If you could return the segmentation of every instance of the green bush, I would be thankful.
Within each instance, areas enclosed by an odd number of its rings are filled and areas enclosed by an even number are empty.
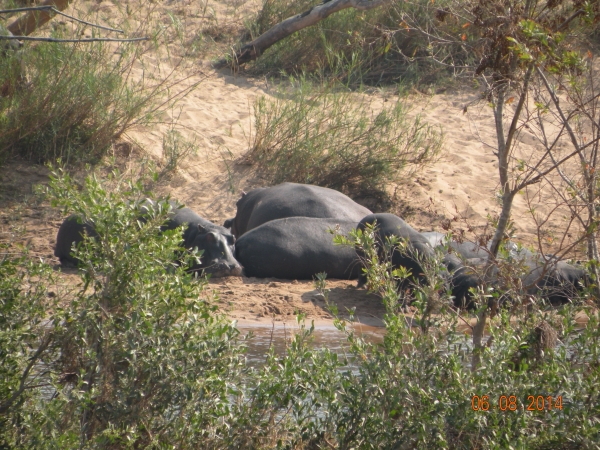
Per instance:
[[[187,83],[185,87],[180,84],[187,76],[178,72],[186,64],[185,60],[171,61],[172,65],[166,72],[162,64],[145,57],[149,50],[161,54],[170,43],[184,40],[176,23],[158,25],[152,12],[137,11],[142,5],[128,4],[114,21],[126,33],[117,37],[149,37],[150,42],[96,42],[74,43],[26,42],[19,51],[4,51],[0,60],[0,162],[13,156],[39,163],[60,159],[66,164],[97,161],[110,147],[113,141],[134,125],[150,123],[157,111],[168,107],[195,87],[197,83]],[[67,34],[59,25],[48,34],[55,38],[74,38],[85,37],[83,28]],[[93,17],[82,17],[92,22],[99,21]],[[96,31],[92,28],[93,37],[97,37]],[[130,21],[133,16],[136,22]]]
[[[463,65],[473,57],[457,43],[446,42],[443,48],[435,49],[438,60],[444,60],[447,64],[437,64],[430,60],[431,46],[430,37],[414,29],[410,30],[405,21],[407,15],[425,31],[431,29],[434,24],[444,31],[456,36],[462,28],[451,17],[443,23],[439,22],[439,12],[444,10],[449,1],[420,0],[415,2],[398,1],[367,11],[360,11],[350,8],[339,12],[311,27],[300,31],[277,43],[262,54],[249,68],[251,73],[270,74],[309,72],[323,74],[353,85],[367,84],[372,85],[395,83],[430,84],[439,83],[448,78],[459,74]],[[265,0],[261,10],[250,28],[252,40],[285,19],[303,12],[320,3],[320,1],[296,0],[291,2],[280,0]]]
[[[15,90],[11,94],[0,98],[0,158],[17,156],[36,162],[55,160],[60,157],[67,162],[92,161],[103,155],[115,137],[121,133],[150,106],[148,95],[123,77],[123,72],[131,62],[133,47],[123,48],[123,58],[115,59],[110,48],[104,43],[78,44],[43,43],[35,46],[27,46],[17,53],[11,52],[0,59],[0,85],[15,85]],[[17,81],[15,72],[8,69],[16,66],[26,68],[26,80]]]
[[[140,201],[146,195],[140,183],[123,183],[113,177],[102,183],[92,176],[87,178],[83,190],[79,192],[67,174],[55,173],[48,189],[56,204],[93,222],[99,238],[84,241],[77,250],[80,267],[81,283],[67,296],[62,292],[54,305],[46,311],[46,325],[51,341],[40,358],[37,382],[45,387],[9,409],[7,418],[19,426],[3,428],[1,440],[9,445],[38,448],[125,448],[160,447],[199,448],[204,439],[217,432],[228,409],[230,386],[234,385],[242,367],[236,329],[215,311],[214,296],[203,292],[207,280],[191,275],[174,263],[174,254],[179,254],[182,229],[159,233],[160,227],[166,220],[167,202],[159,203],[144,215],[146,221],[140,222]],[[15,310],[28,314],[27,297],[21,296],[13,301]],[[9,347],[10,357],[23,363],[28,355]],[[13,328],[16,315],[2,320],[2,333]],[[22,345],[36,346],[35,335],[21,337]],[[18,273],[12,273],[10,281],[18,283]],[[37,333],[46,329],[38,323]],[[193,252],[188,258],[198,257]]]
[[[457,314],[451,306],[449,294],[442,289],[437,300],[437,315],[430,315],[432,302],[436,300],[428,288],[438,285],[443,273],[435,261],[425,264],[430,285],[418,287],[411,296],[416,309],[412,319],[417,327],[410,328],[400,308],[405,293],[396,291],[396,280],[406,274],[391,270],[387,261],[380,261],[371,230],[351,236],[350,242],[360,247],[369,263],[370,284],[381,293],[387,310],[385,321],[387,332],[382,346],[370,346],[348,332],[353,354],[364,361],[359,363],[360,377],[345,377],[337,389],[335,410],[340,414],[331,419],[338,427],[329,439],[343,448],[580,448],[598,448],[600,440],[600,410],[596,386],[600,379],[600,334],[597,311],[578,301],[558,309],[547,307],[538,299],[535,307],[513,304],[511,309],[501,310],[489,323],[490,338],[480,353],[480,366],[472,367],[474,348],[468,336],[459,331],[458,325],[469,319],[480,316],[482,308],[487,308],[487,297],[500,294],[490,290],[479,296],[479,311]],[[577,312],[589,316],[588,326],[582,330],[574,320]],[[539,411],[530,396],[541,405],[538,396],[544,397],[545,411]],[[548,408],[548,396],[552,396],[552,409]],[[489,397],[480,404],[476,397]],[[553,337],[548,340],[548,330]],[[339,238],[337,242],[349,242]]]
[[[432,161],[441,148],[441,133],[421,121],[420,117],[410,118],[406,107],[399,101],[394,105],[382,107],[380,112],[374,112],[364,97],[328,88],[314,89],[306,81],[300,81],[299,86],[287,93],[282,91],[276,100],[271,100],[261,97],[255,103],[255,125],[253,146],[246,155],[246,160],[260,164],[271,182],[276,183],[285,181],[315,184],[349,192],[356,189],[383,190],[387,182],[398,182],[409,173]]]
[[[53,283],[53,272],[51,267],[28,256],[26,251],[4,244],[0,248],[2,255],[0,261],[0,433],[0,448],[6,448],[10,440],[5,433],[12,428],[19,428],[22,416],[14,411],[20,410],[24,404],[35,399],[35,390],[39,394],[38,379],[40,368],[36,365],[42,358],[52,340],[51,323],[47,327],[43,326],[47,308],[56,303],[49,297],[49,288]]]
[[[80,285],[48,292],[54,281],[50,267],[8,248],[0,264],[0,444],[7,448],[275,448],[302,449],[325,448],[424,448],[495,449],[598,448],[600,440],[600,330],[597,311],[577,302],[558,309],[547,307],[540,301],[501,310],[489,322],[490,338],[479,352],[480,363],[473,369],[474,346],[458,326],[480,315],[494,289],[475,293],[480,310],[470,313],[454,311],[438,260],[423,262],[429,281],[411,294],[397,291],[397,279],[407,276],[404,270],[391,270],[388,259],[380,260],[371,229],[345,240],[359,247],[367,262],[371,287],[380,293],[387,309],[383,344],[370,344],[339,319],[335,323],[348,337],[343,354],[315,348],[311,341],[313,327],[303,328],[291,339],[283,356],[270,351],[263,367],[246,368],[237,330],[216,312],[210,295],[204,292],[205,279],[197,279],[173,263],[173,255],[180,252],[181,229],[158,234],[166,216],[167,202],[158,202],[140,222],[140,201],[148,196],[139,183],[123,182],[116,176],[101,182],[90,175],[80,191],[64,173],[55,173],[48,189],[56,204],[93,222],[99,237],[78,246]],[[409,322],[400,308],[409,294],[414,308]],[[576,314],[587,314],[590,322],[583,329],[575,323]],[[324,278],[319,276],[315,286],[328,298]],[[543,396],[546,410],[536,410]]]

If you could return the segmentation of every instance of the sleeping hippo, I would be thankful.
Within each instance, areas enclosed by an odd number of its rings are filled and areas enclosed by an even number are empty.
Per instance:
[[[186,207],[177,209],[177,203],[170,201],[173,210],[173,214],[171,214],[167,223],[162,229],[167,230],[174,229],[188,223],[188,226],[183,234],[184,244],[185,248],[193,248],[199,231],[211,231],[222,235],[225,239],[230,247],[232,252],[234,251],[235,238],[227,228],[213,223],[203,218],[189,208]]]
[[[331,189],[313,185],[292,183],[283,183],[272,187],[254,189],[247,193],[243,193],[241,198],[237,202],[237,211],[235,217],[226,221],[224,226],[231,229],[232,234],[237,238],[249,231],[267,222],[278,219],[292,217],[332,218],[340,221],[357,222],[372,212],[343,194]]]
[[[361,269],[355,250],[350,247],[333,245],[333,235],[327,231],[337,227],[342,234],[347,234],[357,226],[357,222],[323,218],[292,217],[269,221],[243,234],[236,242],[236,259],[243,265],[246,276],[264,278],[299,279],[312,279],[317,273],[326,272],[329,278],[346,279],[356,279]]]
[[[56,244],[54,254],[60,261],[63,266],[78,266],[78,260],[70,253],[73,245],[77,246],[84,238],[84,234],[94,239],[98,236],[91,222],[82,222],[79,216],[73,214],[64,220],[59,229],[56,240]]]
[[[506,245],[509,256],[523,262],[526,272],[522,279],[522,283],[528,294],[533,295],[539,294],[553,304],[563,304],[575,297],[590,280],[587,272],[583,269],[551,257],[546,259],[540,255],[509,241]],[[486,264],[489,254],[489,242],[487,249],[473,242],[465,242],[459,243],[451,240],[448,245],[455,250],[458,255],[465,259],[473,266],[482,266]],[[425,232],[421,234],[434,246],[442,246],[445,240],[445,235],[435,232]]]
[[[182,246],[189,249],[196,248],[203,251],[200,264],[189,269],[195,271],[202,271],[214,277],[235,276],[241,276],[242,268],[233,256],[234,248],[234,238],[229,231],[202,218],[188,208],[172,209],[169,219],[162,230],[174,229],[187,223],[187,227],[184,232]],[[70,215],[59,228],[54,255],[58,257],[63,265],[77,265],[78,261],[71,253],[72,247],[83,241],[83,235],[86,234],[91,237],[98,237],[91,222],[83,222],[75,215]],[[146,207],[140,208],[144,211]]]
[[[425,238],[402,219],[392,214],[387,213],[369,214],[360,221],[356,229],[364,231],[367,224],[376,224],[376,232],[377,239],[381,242],[385,242],[386,238],[396,236],[401,240],[405,239],[408,243],[406,252],[395,249],[392,255],[392,264],[395,269],[400,266],[410,269],[413,279],[424,283],[425,279],[423,271],[419,262],[419,258],[433,258],[435,255],[433,248]],[[358,287],[363,286],[367,280],[363,272],[359,275]]]
[[[358,228],[364,230],[366,224],[377,223],[377,236],[380,241],[392,236],[407,240],[407,252],[403,253],[396,249],[392,256],[392,264],[394,268],[401,266],[405,267],[411,271],[413,281],[418,281],[422,283],[426,281],[420,262],[424,258],[434,258],[434,247],[440,245],[445,236],[439,232],[436,236],[429,235],[425,236],[415,230],[402,219],[392,214],[373,214],[362,219]],[[454,298],[453,303],[458,307],[472,307],[470,289],[475,288],[481,284],[479,277],[472,269],[464,265],[460,258],[455,255],[448,253],[444,255],[443,263],[447,271],[442,275],[446,278]],[[364,274],[359,277],[359,287],[363,285],[366,281]]]

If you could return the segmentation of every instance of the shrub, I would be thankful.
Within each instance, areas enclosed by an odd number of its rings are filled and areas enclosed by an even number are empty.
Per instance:
[[[388,257],[380,261],[372,229],[338,241],[358,246],[369,263],[370,286],[381,294],[386,307],[386,334],[381,345],[369,344],[342,321],[334,322],[348,337],[344,355],[312,348],[312,327],[302,327],[281,356],[270,350],[263,367],[245,368],[236,329],[217,313],[204,289],[205,283],[173,264],[173,254],[180,251],[181,229],[158,234],[166,216],[167,202],[158,202],[140,222],[140,201],[147,196],[140,183],[123,182],[115,176],[102,182],[90,175],[79,191],[67,175],[55,172],[48,189],[56,204],[93,222],[99,237],[82,243],[76,250],[80,262],[81,285],[52,294],[45,288],[54,282],[51,267],[22,256],[2,256],[0,271],[0,445],[9,448],[365,448],[518,448],[598,448],[600,437],[600,330],[597,311],[577,302],[554,310],[539,301],[502,310],[490,320],[490,339],[477,351],[459,325],[479,316],[489,297],[501,294],[489,289],[476,293],[479,310],[471,313],[455,311],[444,285],[444,271],[436,260],[422,263],[430,281],[409,295],[414,307],[410,320],[400,311],[407,292],[397,292],[397,281],[406,271],[390,269]],[[590,321],[583,330],[575,321],[576,314],[586,314]],[[328,298],[324,277],[319,276],[315,286]],[[473,353],[478,352],[480,364],[472,367]]]
[[[428,0],[420,0],[415,2],[392,2],[381,7],[366,11],[358,11],[352,8],[341,11],[311,27],[300,31],[276,44],[265,52],[249,68],[251,73],[279,74],[283,71],[289,73],[324,73],[346,83],[355,85],[366,84],[373,85],[402,82],[427,85],[440,82],[445,79],[460,74],[460,66],[473,57],[456,43],[447,45],[442,49],[436,49],[439,59],[447,61],[447,65],[436,64],[430,60],[431,44],[428,36],[408,27],[405,21],[406,15],[416,20],[423,30],[428,30],[434,22],[437,26],[457,34],[461,26],[453,23],[440,24],[436,17],[437,11],[444,11],[447,0],[437,1],[433,4]],[[279,0],[265,0],[261,9],[250,29],[252,38],[256,38],[284,19],[303,12],[320,3],[319,1],[297,0],[290,2]],[[455,63],[456,67],[451,67],[451,63]]]
[[[385,448],[598,448],[600,433],[600,413],[597,390],[593,386],[600,380],[598,312],[582,303],[569,304],[560,309],[547,308],[539,299],[533,308],[513,304],[511,310],[503,309],[490,321],[490,337],[480,352],[481,364],[474,369],[471,364],[474,348],[467,335],[460,332],[458,325],[471,318],[480,317],[481,308],[487,308],[487,300],[479,294],[479,310],[471,313],[453,311],[448,292],[440,291],[441,308],[436,316],[429,315],[432,295],[421,295],[440,280],[443,269],[433,272],[435,261],[427,268],[430,285],[416,288],[412,298],[416,307],[411,318],[420,326],[412,328],[398,308],[405,293],[396,291],[396,278],[402,275],[399,271],[381,270],[377,251],[373,247],[373,232],[368,230],[351,236],[350,242],[360,247],[370,263],[371,284],[381,293],[387,310],[385,321],[387,330],[382,347],[367,345],[349,332],[353,353],[364,360],[359,366],[360,377],[347,377],[337,389],[335,410],[340,412],[332,421],[338,425],[333,442],[342,447]],[[583,331],[574,321],[577,313],[588,316],[589,322]],[[487,290],[484,297],[499,295],[492,290]],[[553,339],[547,339],[547,330],[552,330]],[[349,242],[339,238],[337,242]]]
[[[144,215],[146,221],[140,222],[140,201],[146,194],[139,183],[125,183],[113,177],[101,183],[93,176],[87,177],[83,191],[77,190],[69,177],[60,172],[53,175],[48,191],[66,212],[74,212],[93,222],[99,238],[84,241],[76,251],[80,264],[81,283],[66,297],[62,293],[55,306],[47,312],[46,326],[51,330],[52,339],[39,363],[44,370],[37,378],[45,390],[25,399],[13,413],[19,427],[2,429],[3,438],[9,445],[44,448],[200,447],[204,439],[217,432],[228,410],[230,386],[235,385],[241,366],[237,330],[215,312],[214,298],[203,292],[207,281],[187,273],[173,262],[174,254],[180,251],[181,229],[158,233],[166,218],[167,202],[161,202]],[[36,345],[33,337],[23,336],[22,345]],[[26,356],[11,349],[11,357],[23,361]],[[11,328],[14,318],[3,321],[3,331]],[[14,302],[23,310],[25,297]]]
[[[149,123],[157,109],[163,108],[194,87],[176,88],[181,79],[174,70],[164,75],[161,66],[145,67],[144,56],[149,48],[159,52],[167,34],[163,26],[155,30],[152,17],[140,18],[140,23],[135,31],[136,36],[148,35],[154,42],[150,44],[142,42],[27,43],[17,52],[4,52],[0,60],[0,89],[8,88],[0,94],[0,160],[16,156],[36,162],[55,161],[60,157],[64,163],[92,162],[103,156],[114,140],[134,125]],[[67,36],[59,28],[51,35],[56,38],[75,38],[84,33],[81,29]],[[136,74],[135,67],[146,68],[142,77]],[[125,21],[119,25],[129,32],[131,26]],[[176,68],[184,62],[175,63]]]
[[[397,182],[408,173],[432,161],[441,147],[441,134],[422,121],[419,116],[413,119],[409,117],[407,109],[400,101],[389,107],[384,106],[380,112],[373,112],[371,104],[363,98],[347,92],[340,92],[330,88],[312,89],[309,83],[301,81],[298,88],[272,101],[262,97],[255,102],[255,131],[252,147],[245,157],[248,161],[260,163],[271,182],[277,183],[285,181],[315,184],[346,191],[356,189],[383,190],[387,182]]]
[[[21,409],[24,404],[31,401],[40,394],[39,365],[52,341],[52,325],[44,325],[46,309],[55,303],[49,296],[48,288],[53,282],[53,271],[49,265],[28,257],[26,250],[16,248],[4,243],[0,248],[2,255],[0,261],[0,362],[0,437],[0,448],[12,448],[8,445],[11,440],[7,432],[12,429],[18,430],[22,421]]]

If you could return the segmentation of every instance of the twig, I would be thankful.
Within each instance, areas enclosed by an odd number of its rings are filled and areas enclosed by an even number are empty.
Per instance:
[[[66,39],[48,38],[40,37],[18,36],[0,36],[0,40],[12,40],[35,41],[51,42],[60,43],[85,42],[124,42],[147,41],[151,38],[148,37],[134,38],[125,39],[109,38],[95,38],[73,39]]]
[[[46,10],[54,8],[54,6],[48,5],[45,6],[27,7],[10,9],[0,10],[0,14],[4,14],[11,13],[28,11],[37,10]]]
[[[17,399],[25,390],[29,388],[26,384],[27,378],[30,371],[42,353],[45,351],[52,341],[53,337],[53,333],[48,333],[44,338],[40,345],[34,354],[31,358],[21,377],[20,382],[19,388],[15,391],[11,397],[7,399],[4,403],[0,404],[0,414],[4,414]]]
[[[54,7],[53,5],[47,5],[45,6],[29,7],[12,9],[4,10],[0,10],[0,14],[29,11],[35,11],[39,10],[46,11],[51,11],[57,14],[61,15],[70,19],[90,26],[95,27],[109,31],[112,31],[120,33],[124,33],[125,31],[96,24],[79,19],[75,17],[62,12]]]

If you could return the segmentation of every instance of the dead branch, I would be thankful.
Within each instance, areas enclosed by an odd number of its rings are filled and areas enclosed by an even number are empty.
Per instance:
[[[113,32],[124,33],[124,31],[122,30],[104,26],[85,21],[81,19],[75,17],[64,13],[60,11],[53,6],[49,5],[45,6],[28,7],[12,9],[4,10],[0,10],[0,14],[24,11],[50,11],[74,21],[90,26]]]
[[[25,14],[8,26],[8,30],[14,35],[27,36],[46,23],[54,17],[55,13],[51,11],[37,10],[35,11],[30,11]],[[61,11],[67,8],[71,0],[46,0],[39,6],[50,6],[54,7],[58,10]]]
[[[291,17],[276,25],[253,41],[245,45],[233,55],[233,64],[236,66],[249,62],[256,59],[267,49],[279,41],[287,37],[300,30],[313,25],[323,20],[332,14],[347,8],[353,8],[359,10],[368,10],[381,6],[391,0],[325,0],[322,4],[316,6],[298,15]],[[223,67],[230,64],[227,59],[222,59],[216,63],[216,67]]]
[[[24,371],[20,379],[19,388],[13,392],[12,396],[2,403],[0,403],[0,414],[6,413],[14,402],[18,399],[25,390],[29,388],[26,383],[29,373],[37,361],[53,340],[53,334],[48,332],[44,337],[35,353],[31,356],[30,361]]]
[[[126,39],[108,38],[94,38],[72,39],[63,39],[43,37],[15,36],[0,36],[0,40],[8,40],[37,41],[61,43],[89,42],[126,42],[145,41],[149,40],[149,37],[131,38]]]

